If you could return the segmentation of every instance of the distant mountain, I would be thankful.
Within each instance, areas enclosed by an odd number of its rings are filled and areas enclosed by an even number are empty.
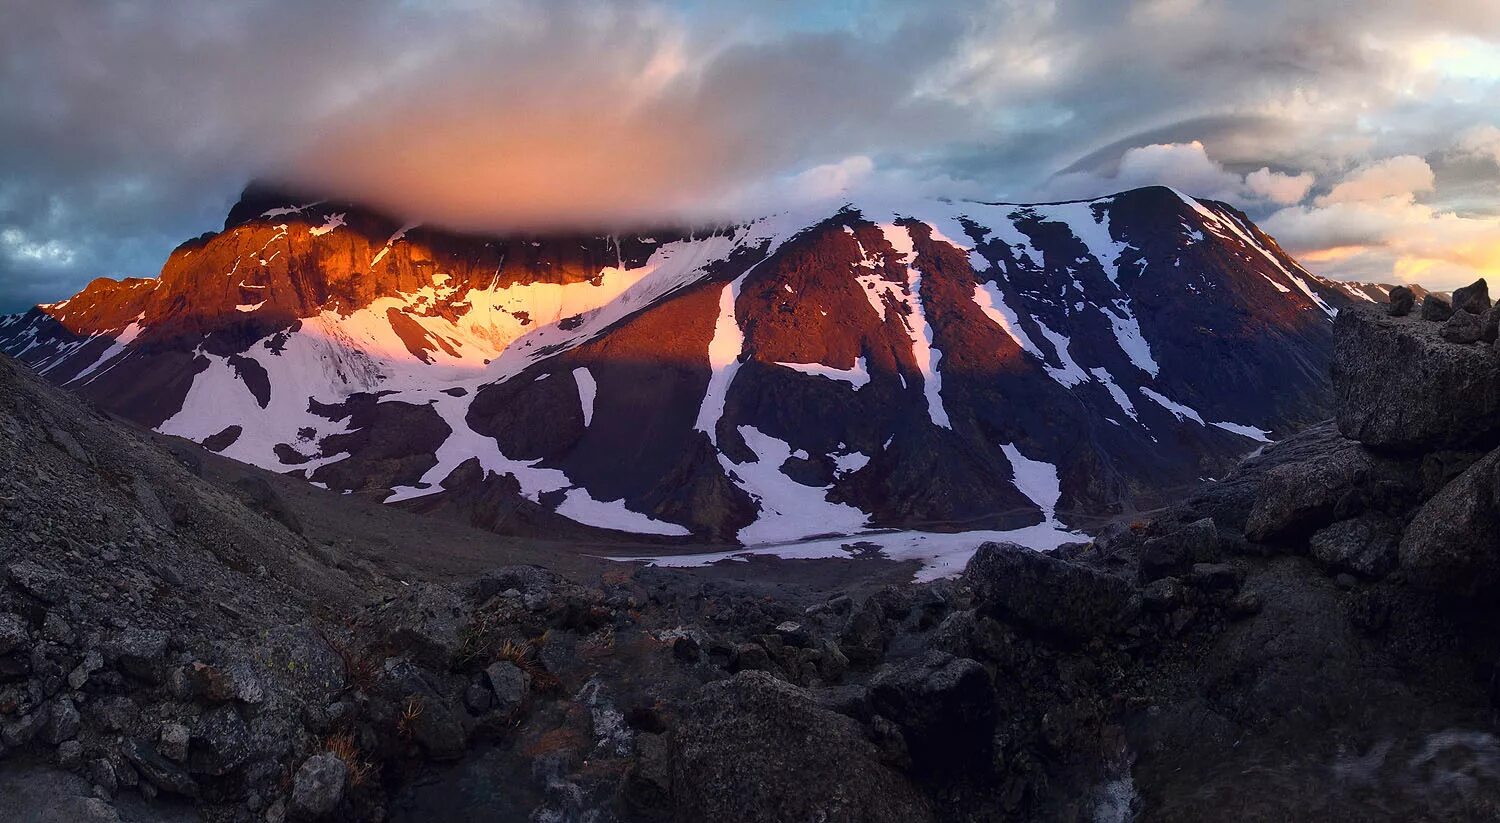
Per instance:
[[[926,529],[1056,529],[1152,505],[1179,488],[1222,473],[1260,444],[1328,416],[1332,315],[1352,302],[1383,300],[1388,286],[1328,282],[1306,271],[1238,210],[1158,186],[1085,202],[1027,205],[934,201],[852,203],[835,213],[787,214],[707,231],[666,230],[630,235],[481,236],[407,224],[350,203],[312,202],[252,186],[223,226],[174,250],[158,279],[97,280],[72,298],[0,320],[0,349],[111,411],[158,431],[190,438],[229,457],[424,511],[443,511],[501,532],[524,526],[597,537],[596,529],[752,544],[887,526]]]

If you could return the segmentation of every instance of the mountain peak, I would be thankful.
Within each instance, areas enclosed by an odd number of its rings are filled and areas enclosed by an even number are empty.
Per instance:
[[[0,348],[124,416],[247,462],[410,507],[443,511],[500,531],[514,528],[511,514],[597,532],[759,544],[889,526],[953,529],[960,524],[1043,545],[1073,538],[1071,525],[1125,510],[1224,470],[1247,451],[1326,413],[1330,314],[1371,294],[1313,277],[1238,210],[1156,186],[1084,201],[1023,205],[921,200],[897,203],[858,200],[833,213],[780,214],[711,231],[479,236],[411,226],[375,211],[257,182],[248,188],[221,231],[178,248],[157,280],[102,284],[0,327]]]

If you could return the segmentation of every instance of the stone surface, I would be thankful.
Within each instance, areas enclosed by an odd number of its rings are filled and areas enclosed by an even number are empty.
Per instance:
[[[1474,594],[1500,583],[1500,470],[1500,449],[1471,466],[1425,503],[1405,528],[1399,547],[1400,566],[1414,583],[1464,594]]]
[[[531,681],[530,675],[510,661],[498,661],[485,669],[485,677],[493,696],[495,710],[505,713],[517,711],[523,704],[529,692]]]
[[[1454,312],[1462,312],[1478,315],[1482,314],[1491,308],[1491,300],[1488,293],[1487,282],[1483,277],[1467,286],[1459,288],[1453,291],[1451,304]]]
[[[1128,582],[1090,567],[1071,563],[1034,550],[1007,543],[986,543],[980,547],[966,569],[964,579],[974,588],[976,605],[980,612],[1004,620],[1011,620],[1033,629],[1075,638],[1108,634],[1128,621],[1132,589]]]
[[[1332,371],[1338,428],[1347,437],[1375,447],[1410,450],[1465,447],[1500,435],[1500,359],[1486,347],[1456,345],[1441,339],[1439,325],[1410,318],[1389,318],[1374,307],[1354,306],[1340,312],[1336,320],[1336,341]]]
[[[934,819],[926,802],[902,775],[886,766],[855,720],[818,707],[803,690],[779,681],[764,672],[745,672],[706,686],[672,733],[676,751],[672,780],[677,820],[733,820],[747,823],[828,820],[912,823]]]
[[[1390,316],[1405,316],[1410,314],[1415,304],[1415,299],[1411,289],[1405,286],[1397,286],[1390,290],[1388,305],[1386,311]]]
[[[1483,322],[1479,316],[1465,311],[1454,313],[1443,326],[1440,335],[1445,341],[1457,344],[1471,344],[1479,341],[1483,333]]]
[[[1314,533],[1309,540],[1310,554],[1333,570],[1353,572],[1368,578],[1378,578],[1392,571],[1396,567],[1399,533],[1384,517],[1371,513],[1359,517],[1337,522]]]
[[[1437,294],[1428,294],[1421,303],[1420,316],[1422,320],[1441,322],[1447,320],[1453,313],[1452,305],[1446,300]]]
[[[995,698],[989,675],[976,660],[957,658],[938,650],[929,650],[924,655],[878,673],[870,682],[871,704],[874,710],[899,726],[914,760],[925,770],[944,772],[968,770],[989,752],[995,716]]]
[[[307,758],[295,774],[291,798],[293,810],[314,819],[331,814],[342,802],[349,779],[349,769],[343,760],[331,753],[326,753]]]

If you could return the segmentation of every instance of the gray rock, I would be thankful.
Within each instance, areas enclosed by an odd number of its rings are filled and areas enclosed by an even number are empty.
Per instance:
[[[937,650],[930,650],[921,656],[880,672],[870,681],[871,703],[874,710],[897,724],[901,729],[916,769],[934,773],[947,773],[977,764],[987,764],[994,730],[995,696],[988,673],[978,662],[953,656]]]
[[[786,645],[794,647],[807,647],[810,641],[810,634],[802,624],[794,621],[786,621],[779,624],[774,628],[776,633]]]
[[[1420,316],[1422,320],[1441,322],[1445,321],[1453,314],[1453,307],[1448,301],[1438,295],[1430,293],[1424,297],[1421,305]]]
[[[148,744],[132,739],[128,739],[122,743],[120,751],[124,757],[150,784],[163,791],[188,797],[196,797],[199,791],[199,787],[190,775],[180,767],[164,758]]]
[[[1341,310],[1335,322],[1335,349],[1331,368],[1338,428],[1345,436],[1372,446],[1406,449],[1462,448],[1500,435],[1500,359],[1484,347],[1454,345],[1440,338],[1439,326],[1383,316],[1371,307],[1357,305]]]
[[[1487,284],[1484,278],[1480,278],[1470,285],[1455,290],[1452,294],[1452,307],[1455,312],[1462,312],[1478,315],[1482,314],[1491,308],[1491,300],[1488,294]]]
[[[9,823],[119,823],[122,819],[118,811],[105,799],[90,796],[91,788],[86,780],[68,771],[38,764],[15,764],[0,771],[0,818]],[[130,817],[131,821],[144,821],[145,817]],[[176,818],[162,814],[162,821]]]
[[[478,683],[471,683],[464,691],[463,700],[465,707],[471,714],[478,715],[483,714],[489,710],[493,701],[493,694],[487,687]]]
[[[1465,311],[1454,313],[1442,327],[1440,334],[1443,339],[1449,342],[1457,344],[1470,344],[1478,341],[1482,335],[1482,320],[1476,315]]]
[[[510,661],[497,661],[485,669],[485,677],[494,696],[494,708],[503,713],[509,713],[517,710],[521,707],[529,693],[531,679],[530,675]]]
[[[158,751],[168,759],[178,762],[184,761],[187,757],[191,734],[187,726],[177,723],[165,723],[161,728],[159,736]]]
[[[83,744],[78,739],[69,739],[58,744],[57,751],[57,763],[66,768],[70,768],[78,764],[82,760]]]
[[[68,686],[75,690],[81,690],[87,683],[90,677],[96,672],[103,668],[104,662],[103,655],[96,649],[88,649],[79,663],[68,675]]]
[[[1180,580],[1172,577],[1165,577],[1151,582],[1142,589],[1142,604],[1147,611],[1164,613],[1171,611],[1182,603],[1185,595],[1185,590]]]
[[[1389,303],[1386,309],[1388,316],[1405,316],[1411,313],[1415,301],[1413,292],[1407,286],[1396,286],[1389,292]]]
[[[7,570],[7,577],[13,585],[27,594],[45,603],[55,603],[61,600],[65,589],[64,580],[61,576],[29,560],[24,560],[8,565]]]
[[[7,654],[28,641],[29,633],[26,624],[16,615],[8,613],[0,613],[0,655]]]
[[[467,735],[463,725],[456,712],[445,703],[437,700],[430,700],[421,707],[421,712],[412,723],[412,735],[432,759],[442,761],[457,760],[463,756],[467,743]]]
[[[51,714],[46,708],[40,708],[30,713],[0,725],[0,742],[10,748],[20,747],[31,741],[47,724]]]
[[[54,746],[76,737],[81,728],[82,722],[80,714],[70,699],[63,697],[53,701],[48,712],[48,719],[43,734],[44,739]]]
[[[1481,317],[1481,326],[1480,341],[1493,344],[1500,336],[1500,306],[1493,306]]]
[[[300,814],[315,818],[331,814],[343,800],[350,776],[348,767],[343,760],[331,753],[325,753],[308,758],[297,771],[294,779],[291,800],[292,808]]]
[[[851,611],[840,634],[839,647],[850,662],[857,665],[868,665],[880,661],[885,651],[886,635],[879,605],[871,598],[867,598]]]
[[[780,681],[763,672],[743,672],[731,678],[706,685],[671,732],[675,753],[671,782],[678,820],[730,820],[757,823],[788,821],[866,821],[870,823],[915,823],[934,819],[925,799],[902,774],[889,767],[855,720],[818,707],[803,690]]]
[[[974,590],[976,607],[980,613],[1046,633],[1074,639],[1103,635],[1122,630],[1133,620],[1132,588],[1127,581],[1086,566],[1067,562],[1044,553],[1006,543],[986,543],[981,545],[964,572],[964,579]]]
[[[1239,589],[1241,576],[1234,566],[1226,563],[1206,564],[1194,564],[1187,578],[1188,585],[1210,592],[1232,592]]]
[[[254,744],[249,730],[233,705],[221,705],[203,714],[194,725],[188,762],[189,770],[195,773],[219,776],[230,772],[246,763],[254,753]]]
[[[1425,503],[1406,526],[1399,548],[1400,567],[1415,584],[1466,595],[1474,594],[1500,583],[1500,551],[1495,538],[1500,529],[1500,450],[1496,450],[1471,466]]]
[[[1396,567],[1398,553],[1398,533],[1384,518],[1374,514],[1368,514],[1355,518],[1337,522],[1314,533],[1309,541],[1310,554],[1332,570],[1352,572],[1370,578],[1382,577]]]
[[[165,631],[139,628],[131,628],[126,630],[105,647],[106,656],[122,671],[137,678],[151,682],[160,682],[162,664],[167,652],[169,637]]]
[[[1142,579],[1151,580],[1184,570],[1195,562],[1208,562],[1218,558],[1218,532],[1213,520],[1209,518],[1202,518],[1167,535],[1147,540],[1143,546],[1140,557],[1140,568]]]

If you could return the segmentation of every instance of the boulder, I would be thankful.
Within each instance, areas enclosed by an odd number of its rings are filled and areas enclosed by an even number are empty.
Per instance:
[[[235,708],[230,705],[221,705],[207,712],[199,718],[193,729],[188,763],[191,772],[219,776],[230,772],[247,762],[254,753],[254,744],[249,730]]]
[[[1500,306],[1493,306],[1481,316],[1481,326],[1480,341],[1493,344],[1500,336]]]
[[[349,781],[349,768],[343,760],[330,752],[309,757],[297,771],[294,779],[291,799],[293,809],[300,814],[312,818],[323,817],[333,812],[342,801]]]
[[[47,743],[55,746],[77,737],[82,725],[81,715],[72,701],[65,697],[59,697],[50,707],[48,719],[42,734]]]
[[[1451,308],[1456,312],[1463,312],[1475,315],[1483,314],[1491,308],[1491,300],[1488,294],[1487,283],[1483,277],[1469,285],[1455,290],[1452,294]]]
[[[947,773],[973,765],[988,766],[994,731],[995,696],[989,675],[977,661],[930,649],[923,655],[879,672],[870,683],[872,708],[900,727],[915,767],[929,773]]]
[[[7,654],[19,647],[28,640],[29,634],[26,624],[18,616],[8,613],[0,613],[0,655]]]
[[[186,759],[192,731],[184,724],[168,722],[161,727],[157,749],[162,755],[170,760],[180,762]]]
[[[24,560],[7,566],[7,577],[14,586],[29,595],[45,603],[55,603],[62,599],[65,590],[64,579],[56,573],[28,560]]]
[[[494,696],[493,704],[496,710],[506,714],[521,708],[528,694],[531,681],[530,675],[510,661],[497,661],[485,669],[485,677]]]
[[[980,613],[1051,635],[1077,640],[1123,630],[1133,618],[1133,589],[1127,580],[1010,543],[986,543],[981,545],[965,569],[964,579],[973,590],[975,606]]]
[[[134,677],[152,682],[159,682],[161,678],[161,666],[167,652],[169,637],[165,631],[149,629],[134,628],[126,630],[105,647],[105,655],[122,671]]]
[[[121,745],[121,754],[135,769],[138,773],[159,790],[187,797],[197,797],[200,788],[188,773],[156,752],[150,745],[137,740],[127,739]]]
[[[1354,305],[1340,311],[1335,322],[1335,347],[1331,370],[1338,430],[1347,437],[1374,447],[1412,451],[1463,447],[1500,437],[1500,358],[1486,347],[1456,345],[1442,339],[1439,326],[1405,318],[1386,317],[1374,306]]]
[[[1164,536],[1148,539],[1142,547],[1139,564],[1142,579],[1149,581],[1184,570],[1196,562],[1208,562],[1217,558],[1218,532],[1212,518],[1202,518]]]
[[[1314,533],[1309,541],[1310,554],[1332,570],[1350,572],[1369,578],[1380,578],[1396,567],[1399,535],[1384,517],[1372,512],[1359,517],[1337,522]]]
[[[1446,300],[1438,295],[1430,293],[1424,297],[1421,305],[1420,314],[1421,319],[1429,321],[1442,322],[1447,320],[1453,313],[1452,305]]]
[[[1476,594],[1500,582],[1500,514],[1500,450],[1496,450],[1471,466],[1425,503],[1407,525],[1399,543],[1400,567],[1415,584],[1465,595]]]
[[[677,820],[732,820],[747,823],[771,823],[775,821],[867,821],[871,823],[901,823],[933,820],[933,814],[923,797],[903,775],[883,763],[879,752],[854,720],[819,707],[805,691],[762,672],[743,672],[728,679],[708,684],[687,708],[671,734],[675,752],[671,783]]]
[[[1483,326],[1480,316],[1464,311],[1454,313],[1442,327],[1440,334],[1443,339],[1451,343],[1462,344],[1471,344],[1477,342],[1482,336]]]
[[[878,662],[884,654],[886,639],[880,607],[872,598],[867,598],[851,611],[840,634],[839,645],[841,651],[852,664],[866,665]]]
[[[1389,293],[1389,303],[1386,309],[1388,315],[1397,317],[1409,315],[1413,309],[1415,302],[1414,295],[1410,288],[1403,286],[1396,286]]]

